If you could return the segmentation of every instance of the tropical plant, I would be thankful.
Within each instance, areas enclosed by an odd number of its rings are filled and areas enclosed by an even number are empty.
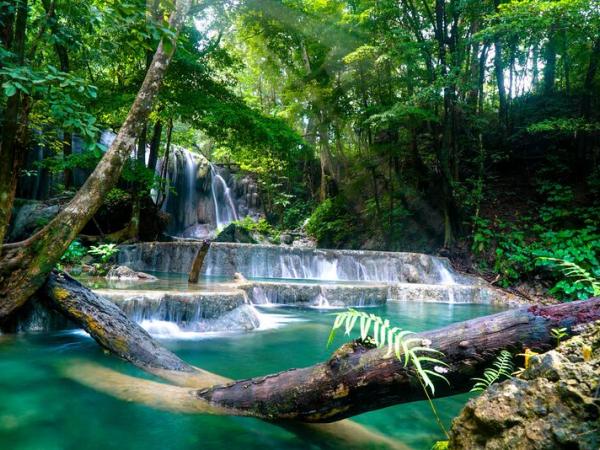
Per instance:
[[[449,384],[446,377],[435,371],[446,372],[447,363],[426,354],[438,354],[443,356],[443,353],[426,345],[422,338],[406,338],[414,332],[395,327],[391,327],[389,320],[350,308],[346,311],[337,314],[328,339],[327,347],[333,342],[337,330],[343,327],[345,336],[350,334],[358,321],[360,325],[360,339],[364,342],[382,348],[387,346],[388,350],[385,356],[390,357],[394,354],[399,361],[404,360],[404,368],[412,365],[440,429],[448,437],[448,433],[442,422],[427,389],[434,395],[435,387],[431,377],[437,377]],[[434,364],[434,370],[427,369],[425,364]],[[368,334],[373,327],[372,336]]]
[[[514,366],[512,360],[512,354],[506,350],[502,350],[490,367],[485,369],[482,378],[472,378],[476,382],[470,392],[478,392],[483,391],[490,387],[492,384],[504,379],[510,379],[514,370]]]
[[[69,246],[61,258],[62,263],[74,264],[78,264],[85,255],[86,255],[87,251],[86,247],[78,241],[74,240]]]
[[[404,360],[404,367],[412,366],[425,387],[429,388],[433,395],[435,391],[435,387],[431,377],[437,377],[448,383],[447,379],[442,374],[426,368],[424,363],[432,363],[442,372],[447,371],[443,367],[441,371],[438,366],[448,366],[442,360],[424,354],[433,354],[444,355],[440,351],[424,345],[422,338],[406,338],[414,332],[391,326],[389,320],[350,308],[346,311],[337,313],[328,341],[328,346],[332,343],[337,330],[343,327],[346,335],[350,334],[358,321],[360,325],[360,337],[362,341],[372,343],[376,346],[382,348],[388,346],[387,357],[394,355],[400,360]],[[372,326],[372,337],[368,336]]]
[[[567,332],[567,328],[562,327],[564,328],[554,328],[551,330],[551,334],[555,339],[556,337],[556,345],[558,346],[563,338],[570,336]]]
[[[573,285],[583,285],[590,288],[592,295],[596,296],[600,295],[600,278],[596,277],[576,263],[558,258],[544,257],[540,257],[539,260],[543,262],[547,261],[558,267],[565,277],[574,280]]]
[[[92,245],[88,253],[95,256],[99,258],[102,263],[107,263],[111,258],[113,256],[119,252],[119,249],[116,244],[101,244],[97,246],[93,246]]]

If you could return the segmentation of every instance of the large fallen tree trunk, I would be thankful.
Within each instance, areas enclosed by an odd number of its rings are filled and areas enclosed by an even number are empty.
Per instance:
[[[276,374],[239,381],[223,386],[212,387],[198,392],[198,397],[209,401],[211,405],[238,410],[242,414],[275,419],[290,419],[308,422],[328,422],[396,404],[426,399],[424,390],[413,369],[404,367],[404,362],[386,355],[388,349],[369,349],[358,343],[347,344],[333,354],[329,361],[306,368],[290,370]],[[528,348],[535,350],[547,350],[557,343],[551,332],[553,328],[565,327],[572,333],[576,333],[576,325],[600,319],[600,297],[588,300],[549,306],[534,306],[521,308],[458,323],[439,329],[417,334],[423,340],[423,344],[443,352],[448,367],[439,369],[449,381],[448,386],[441,382],[436,388],[436,397],[452,395],[470,390],[473,384],[471,378],[480,375],[501,349],[521,350]]]
[[[395,358],[386,356],[387,349],[369,348],[355,342],[345,345],[335,352],[329,361],[306,368],[289,370],[276,374],[209,387],[211,383],[196,383],[205,387],[192,393],[201,405],[207,403],[216,409],[227,410],[229,414],[248,415],[270,420],[293,420],[305,422],[331,422],[395,404],[425,399],[425,393],[414,371]],[[507,348],[517,351],[527,348],[545,351],[557,342],[550,332],[554,328],[565,327],[572,333],[576,333],[576,325],[600,319],[600,298],[588,300],[549,306],[534,306],[512,310],[451,325],[444,328],[417,334],[425,344],[444,353],[443,359],[448,365],[444,374],[450,382],[448,386],[440,383],[436,389],[436,396],[446,396],[468,391],[472,385],[471,378],[480,374],[493,360],[499,350]],[[153,358],[153,345],[142,341],[153,339],[115,307],[106,305],[107,301],[99,298],[68,276],[53,273],[44,289],[58,308],[86,329],[100,344],[146,370],[156,373],[166,369],[168,379],[177,379],[180,375],[168,375],[172,373],[188,375],[196,370],[171,354],[164,358],[169,363],[161,367],[162,353]]]
[[[94,293],[66,274],[53,271],[39,293],[47,298],[56,309],[87,331],[100,345],[146,371],[178,385],[172,386],[128,376],[92,363],[79,361],[64,370],[65,374],[79,382],[126,401],[137,401],[156,408],[191,413],[228,414],[233,415],[237,412],[213,406],[196,396],[197,389],[230,382],[231,380],[189,365],[155,341],[150,335],[137,324],[133,322],[115,305]],[[287,421],[278,423],[282,427],[311,442],[318,442],[320,449],[330,445],[334,448],[358,449],[375,448],[394,450],[407,450],[404,445],[349,420],[343,420],[335,423],[323,424],[306,424]]]
[[[50,300],[55,308],[90,334],[101,346],[145,371],[152,373],[179,385],[201,388],[228,381],[227,379],[191,366],[155,341],[144,329],[129,319],[121,309],[111,302],[100,297],[65,273],[52,271],[41,291]]]

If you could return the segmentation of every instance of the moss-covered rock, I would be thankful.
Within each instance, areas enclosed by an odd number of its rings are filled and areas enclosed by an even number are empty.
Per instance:
[[[521,376],[492,386],[480,396],[469,401],[461,413],[452,423],[450,449],[535,449],[568,449],[597,450],[600,446],[600,321],[586,328],[582,334],[563,343],[556,349],[532,358],[529,367]]]

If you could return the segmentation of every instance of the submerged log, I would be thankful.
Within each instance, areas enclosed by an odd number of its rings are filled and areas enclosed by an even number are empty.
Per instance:
[[[386,357],[387,349],[369,349],[358,343],[347,344],[333,354],[329,361],[306,368],[290,370],[275,374],[208,388],[197,392],[198,398],[209,401],[212,405],[237,410],[240,414],[272,419],[283,419],[307,422],[331,422],[395,404],[426,399],[425,393],[413,369],[404,367],[404,363],[395,357]],[[436,388],[436,397],[452,395],[469,391],[473,384],[471,378],[480,375],[502,348],[517,351],[527,348],[534,350],[547,350],[557,343],[551,332],[553,328],[566,327],[572,335],[577,332],[576,325],[600,319],[600,297],[588,300],[549,306],[536,306],[521,308],[458,323],[439,329],[417,334],[425,344],[442,352],[448,367],[436,368],[449,380],[449,385],[439,382]]]
[[[116,354],[145,371],[158,376],[176,385],[168,385],[125,375],[93,363],[78,361],[62,370],[65,375],[85,385],[105,393],[127,401],[137,401],[152,407],[178,412],[235,415],[239,412],[219,407],[198,398],[196,390],[233,381],[224,377],[190,365],[163,347],[136,323],[132,321],[115,305],[103,298],[98,296],[65,273],[53,271],[39,293],[48,298],[53,306],[84,329],[104,348]],[[403,444],[380,434],[350,420],[343,420],[335,423],[311,424],[291,422],[277,422],[280,426],[311,442],[318,442],[321,448],[344,446],[347,450],[373,448],[396,450],[408,450]]]
[[[88,331],[101,345],[146,370],[182,385],[201,387],[192,394],[202,404],[208,404],[218,410],[226,410],[229,414],[248,415],[270,420],[292,420],[304,422],[331,422],[395,404],[425,399],[425,393],[413,370],[394,357],[388,357],[386,349],[368,348],[357,342],[345,345],[335,352],[329,361],[306,368],[290,370],[271,375],[228,383],[227,379],[193,368],[159,345],[140,327],[128,319],[117,307],[102,299],[66,275],[54,272],[48,280],[45,291],[61,311]],[[439,369],[449,381],[449,385],[438,383],[435,396],[446,396],[468,391],[472,385],[471,377],[480,375],[501,349],[521,350],[528,348],[535,350],[545,350],[554,346],[556,340],[551,333],[553,328],[566,327],[572,335],[577,332],[576,325],[600,319],[600,298],[549,306],[533,306],[516,309],[451,325],[444,328],[417,334],[424,344],[443,352],[448,367]]]

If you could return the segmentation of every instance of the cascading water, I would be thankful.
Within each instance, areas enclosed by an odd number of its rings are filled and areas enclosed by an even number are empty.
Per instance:
[[[225,180],[218,171],[214,164],[210,164],[211,178],[211,190],[215,212],[216,224],[217,228],[221,229],[230,223],[236,220],[239,220],[235,204],[232,198],[231,191]]]
[[[166,157],[159,160],[157,166],[157,173],[165,177],[168,187],[162,209],[172,217],[166,232],[173,236],[202,239],[214,236],[218,230],[241,217],[248,215],[255,217],[259,216],[256,195],[256,187],[251,177],[245,176],[239,180],[231,176],[228,169],[211,163],[203,156],[180,147],[174,147],[166,163]],[[155,201],[159,194],[154,193]],[[163,167],[167,163],[169,167]]]

